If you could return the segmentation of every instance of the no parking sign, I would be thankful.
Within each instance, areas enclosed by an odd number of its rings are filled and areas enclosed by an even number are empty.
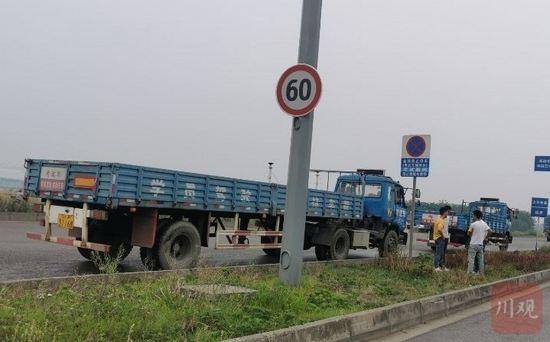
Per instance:
[[[403,137],[402,151],[401,166],[401,177],[428,177],[429,171],[430,148],[431,140],[431,135],[407,135]]]

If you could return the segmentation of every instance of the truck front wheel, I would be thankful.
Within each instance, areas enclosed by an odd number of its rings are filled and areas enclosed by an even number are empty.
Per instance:
[[[184,221],[176,221],[169,225],[164,229],[158,232],[158,234],[153,251],[157,254],[155,259],[158,260],[160,268],[165,270],[195,267],[198,262],[200,251],[200,236],[198,231],[192,223]]]

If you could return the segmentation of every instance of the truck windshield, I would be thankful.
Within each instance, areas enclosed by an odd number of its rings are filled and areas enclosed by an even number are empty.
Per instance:
[[[381,196],[382,185],[377,183],[366,183],[365,186],[365,197],[376,198],[382,197]]]
[[[481,206],[483,207],[474,207],[474,211],[476,209],[481,211],[482,213],[487,214],[497,214],[497,215],[501,213],[501,208],[499,207]]]
[[[341,193],[353,195],[361,195],[361,188],[360,184],[356,183],[346,182],[341,182],[339,186],[339,192]]]

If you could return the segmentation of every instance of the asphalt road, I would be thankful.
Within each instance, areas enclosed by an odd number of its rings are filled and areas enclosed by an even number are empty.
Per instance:
[[[379,339],[378,342],[433,342],[446,341],[453,342],[474,341],[478,342],[513,341],[545,342],[549,340],[550,332],[550,283],[545,283],[540,286],[541,297],[532,294],[514,299],[516,314],[512,317],[508,315],[504,316],[503,311],[495,312],[498,307],[498,299],[493,299],[495,309],[491,310],[491,303],[486,303],[474,308],[469,309],[448,317],[443,317],[426,324]],[[527,315],[521,313],[517,314],[520,308],[519,303],[529,300],[533,300],[533,307],[542,306],[542,314],[540,311]],[[510,304],[509,298],[505,301]]]
[[[76,275],[99,273],[93,263],[83,258],[75,248],[26,238],[26,231],[43,232],[43,227],[38,226],[36,222],[5,222],[0,222],[0,281]],[[245,250],[216,250],[212,247],[201,249],[201,265],[212,266],[225,266],[263,264],[278,264],[278,258],[265,255],[262,250],[251,249]],[[134,248],[130,255],[122,262],[120,272],[133,272],[145,270],[139,256],[139,248]],[[509,250],[531,250],[535,248],[535,237],[526,237],[524,238],[515,238]],[[377,249],[350,251],[349,258],[373,258],[377,256]],[[430,248],[421,242],[414,242],[413,247],[413,255],[415,256],[422,252],[430,252]],[[304,261],[316,261],[313,249],[304,252]],[[54,230],[54,236],[66,236],[66,231],[60,230]],[[539,240],[539,245],[550,245],[545,241]],[[425,234],[418,233],[415,237],[425,237]],[[408,251],[408,246],[403,246],[405,251]],[[211,239],[211,247],[215,240]]]

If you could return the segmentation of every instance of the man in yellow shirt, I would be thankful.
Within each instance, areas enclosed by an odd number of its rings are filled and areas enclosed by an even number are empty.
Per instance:
[[[435,241],[435,248],[434,263],[435,271],[441,271],[443,270],[448,271],[444,264],[445,242],[444,232],[445,228],[445,222],[449,212],[448,206],[440,207],[440,216],[435,220],[433,228],[433,238]]]

